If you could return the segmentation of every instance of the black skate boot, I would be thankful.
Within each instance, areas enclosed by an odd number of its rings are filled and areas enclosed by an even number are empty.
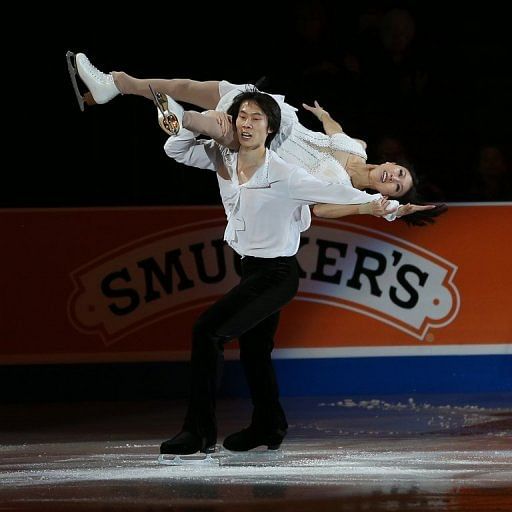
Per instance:
[[[278,450],[286,434],[286,431],[277,429],[273,430],[261,430],[251,425],[247,428],[239,432],[232,434],[225,438],[223,445],[227,450],[234,451],[246,451],[251,450],[257,447],[266,445],[269,450]]]
[[[197,452],[206,453],[211,453],[215,451],[216,440],[212,438],[207,439],[206,437],[202,437],[192,432],[183,430],[174,437],[169,440],[163,442],[160,447],[160,454],[186,455],[193,454]]]

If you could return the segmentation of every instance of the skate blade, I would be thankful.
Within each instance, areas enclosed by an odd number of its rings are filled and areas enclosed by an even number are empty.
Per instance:
[[[76,97],[81,111],[84,112],[84,99],[82,95],[78,86],[77,79],[76,81],[77,73],[76,64],[74,60],[75,54],[69,50],[66,54],[67,65],[69,74]]]
[[[231,451],[224,449],[219,453],[219,466],[277,466],[281,463],[286,460],[284,453],[281,449],[274,450],[266,449],[260,449],[244,452]]]
[[[164,132],[170,136],[173,136],[177,135],[180,129],[180,124],[178,119],[175,114],[169,111],[166,96],[154,90],[150,83],[149,88],[152,95],[154,103],[159,113],[158,120],[160,126]]]
[[[160,454],[158,458],[158,463],[162,465],[174,466],[189,465],[219,465],[218,457],[213,457],[212,454],[198,453],[197,454],[185,455]]]
[[[161,113],[163,117],[165,114],[164,110],[167,110],[167,102],[164,96],[160,93],[155,91],[151,85],[150,83],[148,86],[153,97],[153,100],[155,105],[159,110]]]
[[[180,127],[179,122],[176,116],[171,112],[165,111],[164,115],[163,117],[159,116],[158,120],[161,128],[165,132],[170,136],[174,136],[178,134]]]
[[[205,465],[228,466],[267,466],[269,467],[282,465],[287,460],[284,453],[281,449],[274,450],[266,449],[257,449],[252,451],[242,452],[231,451],[221,448],[211,453],[198,453],[187,455],[159,454],[158,463],[162,465],[176,466],[187,465]]]

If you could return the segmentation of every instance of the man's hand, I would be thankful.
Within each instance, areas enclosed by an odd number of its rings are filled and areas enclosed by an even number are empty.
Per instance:
[[[391,213],[396,212],[396,209],[390,208],[391,204],[389,199],[385,195],[383,197],[377,200],[367,203],[361,204],[358,209],[360,214],[367,214],[372,215],[378,217],[383,217]]]

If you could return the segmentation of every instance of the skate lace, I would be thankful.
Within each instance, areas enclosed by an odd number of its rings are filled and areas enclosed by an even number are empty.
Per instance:
[[[97,68],[87,59],[86,62],[88,69],[88,70],[93,77],[103,83],[107,83],[111,81],[112,80],[112,76],[110,74],[106,74],[102,72]]]

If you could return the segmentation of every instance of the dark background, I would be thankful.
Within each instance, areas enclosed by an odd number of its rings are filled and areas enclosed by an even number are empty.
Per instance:
[[[211,172],[180,166],[165,156],[162,146],[167,138],[157,124],[155,107],[147,100],[135,96],[117,97],[111,103],[79,111],[66,68],[65,51],[84,52],[101,71],[122,70],[136,76],[228,80],[237,83],[253,82],[266,75],[266,91],[285,95],[293,106],[318,99],[349,135],[367,140],[370,163],[402,158],[421,175],[424,199],[431,201],[511,201],[510,96],[511,91],[510,22],[499,2],[487,2],[471,7],[438,2],[240,2],[237,9],[227,9],[222,3],[150,2],[128,5],[118,1],[61,6],[17,4],[9,7],[21,11],[16,18],[4,16],[3,51],[3,161],[0,182],[0,207],[130,206],[220,203],[215,178]],[[0,387],[5,391],[2,400],[63,399],[176,396],[177,383],[185,378],[185,365],[171,372],[167,363],[132,364],[11,366],[0,368]],[[307,127],[320,130],[320,123],[310,114],[301,110],[299,117]],[[396,34],[391,51],[382,35]],[[403,34],[412,26],[415,36],[408,40]]]
[[[0,191],[0,207],[206,204],[219,203],[215,177],[205,171],[182,167],[165,156],[162,147],[166,137],[157,124],[155,107],[142,97],[118,97],[109,103],[80,112],[67,74],[65,51],[84,52],[101,71],[122,70],[135,76],[227,80],[237,83],[254,82],[264,75],[267,79],[264,91],[283,94],[293,106],[316,99],[341,123],[346,133],[368,141],[369,163],[395,159],[411,166],[422,177],[421,193],[429,201],[490,201],[511,200],[510,107],[511,79],[509,41],[511,28],[503,9],[491,1],[474,7],[452,6],[447,2],[308,2],[263,2],[240,3],[239,9],[228,9],[220,3],[149,2],[131,7],[121,4],[94,3],[52,12],[50,7],[31,8],[18,37],[5,44],[9,58],[8,76],[4,76],[4,90],[19,92],[5,96],[4,107],[14,111],[12,135],[5,138],[4,159],[9,162]],[[302,110],[298,115],[305,126],[320,130],[322,125],[310,114]],[[28,44],[30,50],[21,54],[18,44]]]

